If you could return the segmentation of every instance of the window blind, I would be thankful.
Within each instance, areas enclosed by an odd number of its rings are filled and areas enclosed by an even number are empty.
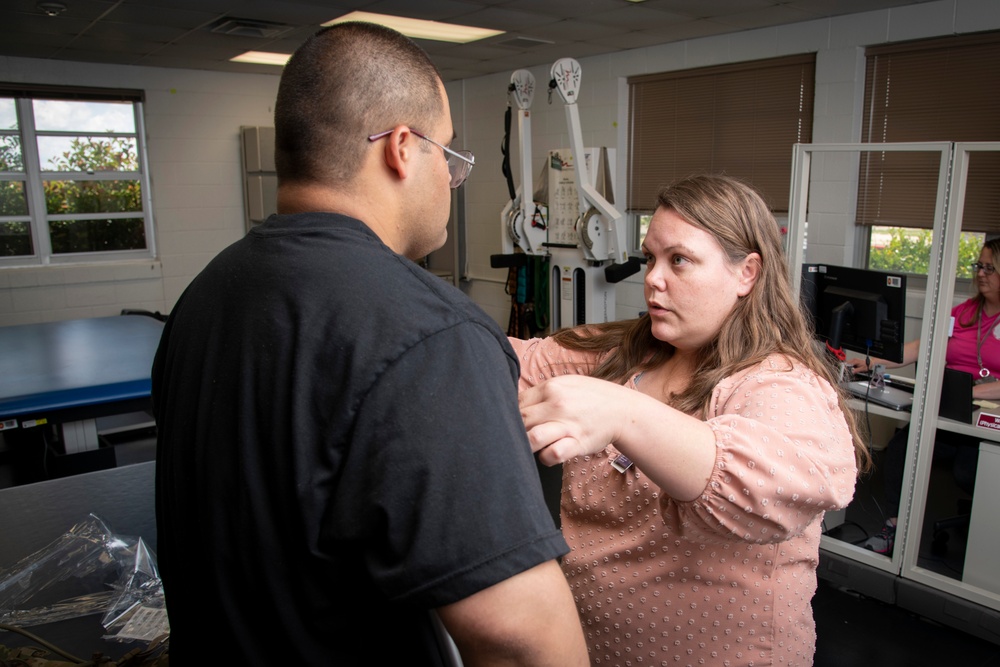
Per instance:
[[[63,86],[9,82],[0,81],[0,96],[18,98],[61,99],[81,101],[136,102],[144,102],[144,91],[140,90],[70,86]]]
[[[1000,141],[1000,33],[979,34],[872,47],[866,50],[866,84],[861,142]],[[939,163],[934,155],[919,153],[868,153],[861,155],[857,224],[868,225],[932,228]],[[965,231],[1000,233],[1000,155],[993,153],[974,153],[970,157],[963,225]]]
[[[633,210],[654,210],[658,189],[676,179],[697,173],[726,173],[755,185],[775,212],[788,210],[793,144],[812,142],[815,54],[807,54],[628,78],[630,117],[628,209]]]

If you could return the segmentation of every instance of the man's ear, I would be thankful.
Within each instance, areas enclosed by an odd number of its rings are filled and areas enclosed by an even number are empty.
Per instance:
[[[761,268],[761,259],[759,253],[753,252],[748,255],[743,261],[743,265],[740,275],[740,282],[738,288],[738,295],[741,297],[745,296],[751,292],[759,276]]]
[[[400,179],[406,179],[411,171],[412,165],[411,160],[415,145],[415,137],[407,126],[399,125],[385,139],[384,159],[388,168],[396,173]]]

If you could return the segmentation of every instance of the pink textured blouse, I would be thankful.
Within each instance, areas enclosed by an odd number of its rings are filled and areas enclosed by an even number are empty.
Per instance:
[[[562,530],[571,550],[561,562],[574,594],[593,665],[747,665],[812,665],[816,638],[811,602],[815,589],[823,511],[846,507],[853,495],[857,470],[851,436],[832,387],[809,370],[776,355],[723,381],[714,389],[707,422],[716,434],[716,466],[700,498],[682,503],[664,495],[634,464],[622,473],[610,464],[620,454],[611,444],[600,453],[571,460],[563,466],[561,512]],[[591,353],[566,350],[546,339],[510,340],[521,361],[521,389],[561,374],[588,374],[598,359]],[[635,389],[642,376],[635,376],[625,385]]]

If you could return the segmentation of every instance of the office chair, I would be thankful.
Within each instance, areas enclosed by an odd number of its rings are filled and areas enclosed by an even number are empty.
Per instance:
[[[958,509],[958,514],[934,522],[931,549],[931,553],[936,556],[943,556],[947,554],[950,535],[949,530],[957,528],[965,529],[966,534],[969,528],[971,516],[971,499],[962,498],[957,501]]]
[[[123,316],[130,315],[139,315],[151,317],[165,323],[168,316],[157,311],[152,311],[140,309],[123,309],[119,314]]]
[[[936,556],[944,556],[947,552],[950,539],[950,529],[962,529],[967,534],[970,524],[972,503],[971,498],[958,498],[957,503],[957,514],[935,521],[933,525],[933,537],[931,547],[932,554]],[[974,493],[976,470],[978,458],[978,448],[970,444],[956,445],[955,459],[952,464],[952,473],[958,488],[970,496]]]
[[[429,612],[437,645],[440,651],[440,656],[443,662],[446,667],[463,667],[463,662],[454,641],[448,632],[436,611],[430,610]]]

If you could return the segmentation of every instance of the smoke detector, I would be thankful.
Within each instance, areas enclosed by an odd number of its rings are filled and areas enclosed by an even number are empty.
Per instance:
[[[38,9],[48,16],[53,17],[58,16],[67,10],[66,5],[58,2],[40,2],[36,4],[36,8]]]

